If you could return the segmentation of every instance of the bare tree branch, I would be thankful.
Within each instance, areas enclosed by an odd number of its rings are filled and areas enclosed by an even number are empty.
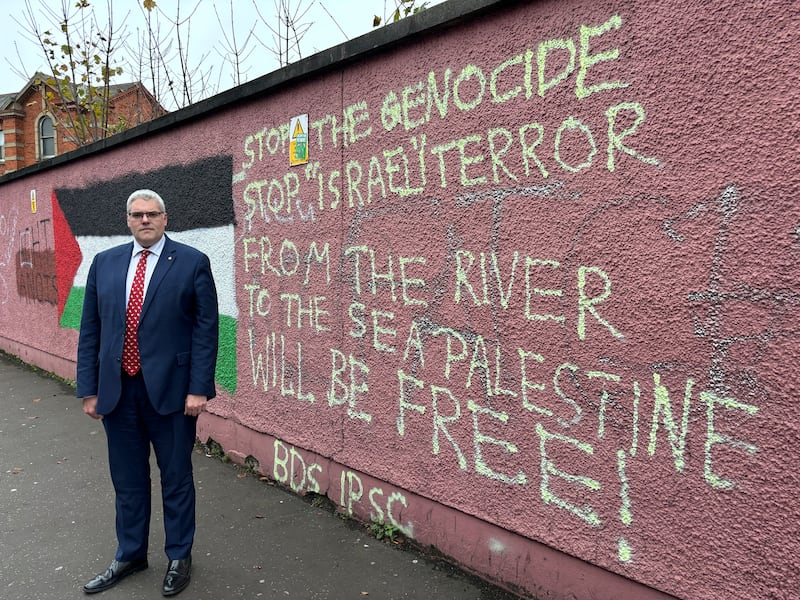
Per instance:
[[[225,26],[224,27],[215,3],[214,8],[215,13],[223,38],[223,46],[224,52],[217,52],[224,61],[231,65],[233,71],[232,76],[233,85],[237,86],[240,85],[246,81],[245,75],[242,71],[242,65],[254,52],[255,48],[247,49],[254,35],[255,25],[253,25],[247,33],[244,42],[239,46],[236,35],[236,28],[235,15],[233,7],[233,0],[229,0],[229,15],[230,19],[229,26],[230,35],[227,30]]]

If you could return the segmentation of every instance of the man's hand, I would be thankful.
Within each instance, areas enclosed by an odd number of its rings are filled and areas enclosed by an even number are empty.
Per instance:
[[[97,396],[88,396],[83,399],[83,412],[87,415],[94,419],[102,419],[102,415],[97,414],[96,409],[97,404],[98,400]]]
[[[186,399],[184,415],[198,417],[205,409],[208,397],[200,395],[188,394]]]

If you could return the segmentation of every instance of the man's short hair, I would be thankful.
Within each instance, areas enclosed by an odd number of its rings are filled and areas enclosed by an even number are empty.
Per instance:
[[[133,192],[128,198],[126,205],[126,212],[130,212],[131,206],[136,199],[153,200],[157,203],[160,211],[166,212],[164,201],[159,194],[154,191],[147,189],[141,189]]]

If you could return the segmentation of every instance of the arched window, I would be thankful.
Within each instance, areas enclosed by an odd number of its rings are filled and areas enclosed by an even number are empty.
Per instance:
[[[45,159],[55,156],[55,135],[53,122],[51,118],[47,116],[41,118],[39,125],[39,141],[40,159]]]

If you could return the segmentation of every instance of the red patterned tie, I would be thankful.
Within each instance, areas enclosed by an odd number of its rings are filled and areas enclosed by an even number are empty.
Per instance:
[[[129,296],[126,319],[126,328],[122,360],[124,369],[130,376],[134,376],[140,369],[140,359],[137,336],[137,331],[143,302],[145,273],[147,261],[147,256],[151,253],[147,250],[143,250],[140,255]]]

